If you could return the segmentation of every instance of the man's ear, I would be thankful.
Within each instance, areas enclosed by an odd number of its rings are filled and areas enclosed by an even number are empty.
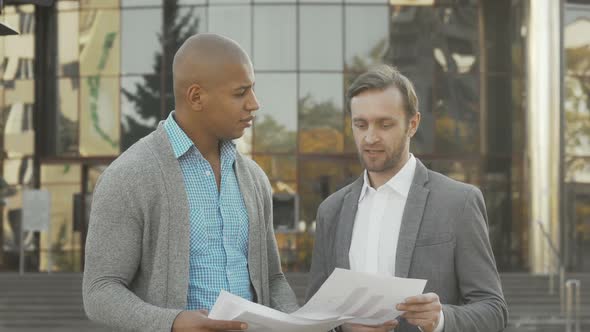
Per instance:
[[[417,131],[418,130],[421,118],[421,114],[422,113],[418,112],[410,119],[409,124],[409,128],[408,133],[410,138],[414,136]]]
[[[191,84],[186,90],[185,99],[187,104],[191,110],[198,111],[203,111],[203,99],[204,91],[200,85],[196,84]]]

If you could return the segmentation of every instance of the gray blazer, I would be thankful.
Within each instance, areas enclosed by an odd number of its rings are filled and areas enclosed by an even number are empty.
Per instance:
[[[495,332],[503,330],[506,326],[508,313],[488,236],[487,219],[484,201],[480,190],[473,186],[455,181],[438,173],[429,170],[418,160],[414,177],[403,214],[396,256],[395,275],[401,277],[427,279],[425,291],[437,293],[443,306],[446,332]],[[336,267],[349,269],[349,252],[354,222],[363,181],[361,177],[353,183],[331,195],[319,206],[316,222],[316,241],[313,253],[307,299],[313,295]],[[417,328],[403,321],[395,331],[418,332]]]
[[[83,283],[84,307],[89,318],[116,329],[146,331],[170,331],[175,317],[186,307],[189,273],[189,207],[183,178],[179,164],[173,153],[167,134],[161,122],[157,129],[131,147],[112,163],[101,176],[94,191],[86,248],[86,259]],[[270,184],[266,176],[256,163],[238,154],[234,166],[249,217],[248,268],[256,302],[290,313],[298,308],[295,296],[282,272],[272,224],[272,205]]]

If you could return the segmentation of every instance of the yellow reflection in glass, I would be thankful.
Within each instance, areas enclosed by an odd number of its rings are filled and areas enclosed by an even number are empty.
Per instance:
[[[120,71],[120,16],[118,10],[85,10],[80,12],[79,22],[80,24],[79,39],[80,57],[80,72],[82,76],[91,75],[118,75]]]
[[[34,135],[32,117],[32,112],[34,97],[34,81],[30,80],[17,80],[13,82],[13,88],[4,89],[5,105],[3,117],[4,123],[3,133],[4,137],[4,148],[9,157],[15,158],[26,155],[32,155],[34,151]]]
[[[58,48],[57,52],[58,58],[58,75],[62,75],[73,76],[78,74],[77,70],[79,59],[79,46],[78,42],[79,38],[78,32],[80,12],[70,10],[68,11],[62,11],[58,13]]]
[[[118,77],[113,78],[100,76],[81,77],[80,126],[79,151],[81,156],[115,156],[119,154],[120,130],[120,82]]]
[[[120,6],[120,0],[80,0],[80,7],[83,8],[119,8]]]
[[[41,165],[41,187],[48,190],[51,196],[51,226],[50,233],[46,231],[41,232],[41,240],[40,271],[48,271],[51,264],[51,271],[77,272],[80,271],[80,255],[81,251],[80,236],[73,231],[73,212],[74,206],[73,200],[74,194],[80,192],[81,167],[79,165],[63,164],[57,165]]]
[[[272,155],[257,155],[253,158],[260,166],[265,172],[270,179],[291,180],[296,180],[296,161],[294,156]]]
[[[56,151],[58,155],[71,154],[77,155],[78,151],[78,129],[79,85],[79,79],[75,78],[73,79],[67,78],[58,80],[58,97],[57,104],[58,110],[57,129],[57,133]]]

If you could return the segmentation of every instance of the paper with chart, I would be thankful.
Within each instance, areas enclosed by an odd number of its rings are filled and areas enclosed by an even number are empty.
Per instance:
[[[276,331],[325,332],[348,321],[363,324],[379,324],[396,318],[402,313],[394,309],[395,305],[402,302],[405,298],[423,293],[427,280],[417,279],[412,279],[370,274],[341,269],[335,269],[334,271],[312,298],[304,306],[294,313],[288,314],[254,303],[226,292],[222,292],[218,298],[209,315],[212,319],[235,320],[243,321],[249,324],[249,331],[269,332]]]

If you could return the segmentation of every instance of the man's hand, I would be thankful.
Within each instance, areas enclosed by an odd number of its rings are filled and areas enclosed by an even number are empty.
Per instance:
[[[438,295],[434,293],[429,293],[407,298],[403,303],[397,305],[396,310],[405,311],[402,315],[410,324],[417,326],[424,332],[431,332],[435,330],[438,325],[440,318],[440,314],[442,307]]]
[[[371,326],[358,324],[346,324],[342,325],[342,330],[345,332],[385,332],[392,331],[399,323],[395,320],[391,320],[393,321],[388,321],[380,325],[375,326]]]
[[[207,310],[200,310],[198,311],[182,311],[175,319],[172,328],[172,332],[189,332],[233,331],[241,331],[247,329],[247,324],[243,322],[235,321],[214,320],[207,317]]]

